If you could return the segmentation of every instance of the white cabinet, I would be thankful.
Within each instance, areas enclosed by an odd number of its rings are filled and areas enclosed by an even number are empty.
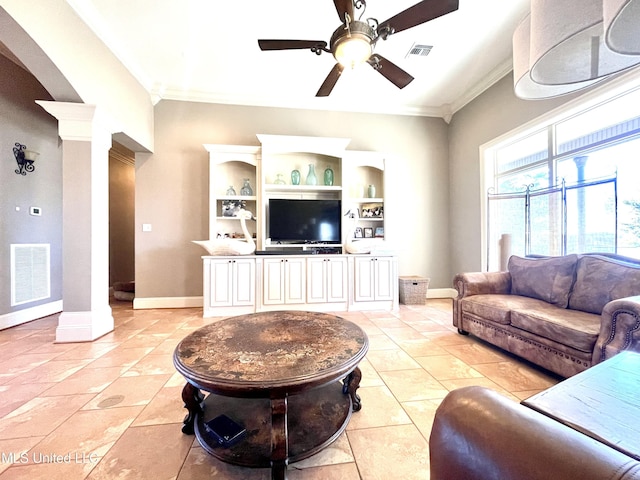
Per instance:
[[[347,259],[341,256],[315,256],[307,258],[307,303],[346,303],[348,298],[347,271]]]
[[[304,257],[276,257],[263,260],[263,277],[262,281],[263,289],[263,305],[305,304],[306,262]]]
[[[352,306],[359,308],[368,308],[379,301],[385,305],[389,304],[389,309],[396,310],[398,303],[398,293],[397,258],[389,256],[356,256],[354,259],[354,290]]]
[[[204,261],[204,316],[250,313],[255,311],[255,304],[256,280],[255,275],[256,263],[254,257],[206,257]]]

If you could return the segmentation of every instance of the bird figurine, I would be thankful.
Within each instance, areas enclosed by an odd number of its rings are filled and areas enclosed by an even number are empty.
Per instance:
[[[227,238],[220,238],[201,241],[191,241],[201,246],[212,256],[250,255],[254,253],[256,248],[256,244],[246,226],[246,219],[255,219],[252,213],[243,209],[239,209],[237,216],[239,218],[241,227],[246,240]]]

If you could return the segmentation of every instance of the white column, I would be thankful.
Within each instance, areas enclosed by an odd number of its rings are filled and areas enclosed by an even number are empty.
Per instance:
[[[74,342],[91,341],[113,330],[114,322],[108,296],[109,234],[108,203],[108,153],[112,143],[112,130],[107,120],[96,106],[76,103],[37,101],[41,106],[58,120],[59,134],[62,140],[63,165],[63,308],[56,332],[56,342]]]

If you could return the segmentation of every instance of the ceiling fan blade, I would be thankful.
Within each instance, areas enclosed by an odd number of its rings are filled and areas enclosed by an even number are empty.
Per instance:
[[[258,40],[259,48],[264,51],[273,50],[305,49],[310,49],[317,48],[321,50],[327,48],[327,42],[316,40],[274,40],[270,39],[266,40]]]
[[[376,70],[395,85],[401,89],[408,85],[408,84],[415,79],[409,74],[390,61],[375,53],[368,61],[372,66]]]
[[[387,30],[391,33],[396,33],[408,29],[457,10],[459,6],[459,0],[424,0],[385,21],[380,23],[378,27],[378,32]]]
[[[328,75],[318,91],[315,97],[324,97],[329,96],[334,87],[342,73],[344,68],[340,63],[336,63],[333,68]]]
[[[346,22],[345,17],[345,13],[348,13],[351,20],[355,19],[354,18],[354,6],[352,0],[334,0],[335,6],[341,21],[344,23]]]

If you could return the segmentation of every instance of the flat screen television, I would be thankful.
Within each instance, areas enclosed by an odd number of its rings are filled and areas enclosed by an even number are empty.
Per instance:
[[[269,212],[268,225],[271,242],[294,243],[341,243],[341,200],[305,199],[270,199],[269,204]]]

